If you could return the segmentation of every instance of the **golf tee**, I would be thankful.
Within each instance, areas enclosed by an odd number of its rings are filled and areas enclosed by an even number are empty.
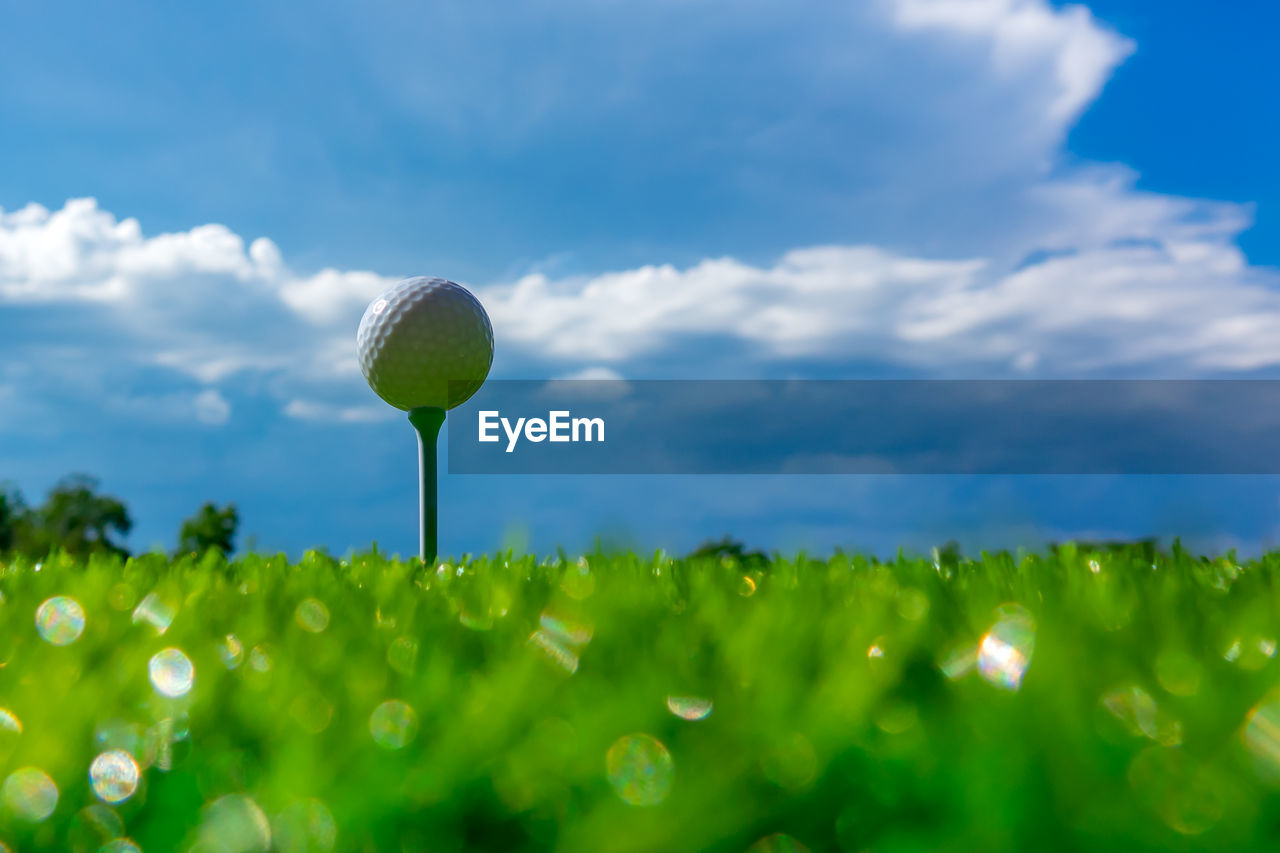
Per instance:
[[[420,553],[423,563],[429,565],[435,561],[438,549],[437,450],[438,435],[446,416],[445,410],[437,407],[419,407],[410,410],[408,416],[418,435],[420,474]]]

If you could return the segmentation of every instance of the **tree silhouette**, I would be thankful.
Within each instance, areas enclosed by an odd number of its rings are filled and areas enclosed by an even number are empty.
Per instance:
[[[28,554],[43,554],[57,548],[63,548],[71,555],[82,558],[101,551],[128,557],[128,551],[111,538],[113,531],[123,536],[132,529],[133,522],[124,503],[117,498],[98,494],[99,480],[88,475],[74,474],[59,481],[48,494],[45,503],[35,511],[26,513],[23,523],[17,524],[15,548]]]
[[[9,551],[14,548],[18,538],[20,528],[24,521],[28,511],[20,492],[7,484],[0,484],[0,554]]]
[[[719,541],[712,540],[704,543],[688,555],[687,559],[693,560],[704,559],[732,560],[743,566],[756,567],[766,565],[770,559],[764,552],[757,550],[748,551],[744,544],[726,535]]]
[[[238,511],[234,504],[229,504],[221,509],[211,502],[206,502],[195,515],[183,522],[180,532],[177,553],[202,553],[211,548],[216,548],[228,555],[234,550],[234,540],[239,520]]]

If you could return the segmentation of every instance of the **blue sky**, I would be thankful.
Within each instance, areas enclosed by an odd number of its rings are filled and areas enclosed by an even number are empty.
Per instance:
[[[133,2],[74,17],[40,4],[0,4],[0,473],[36,500],[60,474],[88,470],[129,503],[138,522],[131,547],[172,544],[179,521],[206,498],[239,503],[247,533],[263,548],[360,547],[373,540],[405,553],[413,549],[413,441],[406,424],[367,390],[353,363],[354,329],[365,304],[385,283],[407,274],[440,274],[470,285],[490,310],[497,339],[496,376],[534,378],[582,374],[688,378],[751,376],[1275,376],[1280,362],[1280,168],[1264,146],[1276,137],[1275,68],[1265,57],[1280,11],[1260,0],[1229,5],[1102,0],[1087,7],[1028,0],[924,0],[599,3],[568,0],[506,4],[236,4],[199,8]],[[677,550],[728,531],[756,544],[796,547],[919,545],[951,536],[1007,546],[1063,535],[1186,534],[1216,544],[1273,542],[1280,490],[1273,480],[769,478],[450,478],[443,481],[444,550],[488,550],[507,540],[581,548],[596,534]]]

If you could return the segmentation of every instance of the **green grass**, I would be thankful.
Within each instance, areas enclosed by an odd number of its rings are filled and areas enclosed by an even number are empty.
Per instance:
[[[23,731],[0,725],[0,838],[14,850],[97,850],[107,836],[124,833],[144,851],[265,849],[302,850],[764,851],[1103,850],[1272,849],[1280,832],[1280,700],[1270,693],[1280,675],[1280,554],[1240,563],[1142,547],[1094,552],[1067,546],[1052,554],[987,554],[978,559],[775,559],[763,565],[602,554],[575,561],[502,555],[429,570],[372,554],[341,561],[313,553],[293,565],[281,557],[102,560],[13,560],[0,573],[0,701]],[[142,767],[137,792],[108,809],[97,797],[88,770],[96,755],[122,748]],[[86,616],[82,635],[56,646],[37,633],[36,609],[55,595],[75,598]],[[194,688],[174,699],[157,692],[148,663],[166,648],[180,649],[194,666]],[[671,712],[669,696],[711,701],[710,716],[690,721]],[[57,806],[44,820],[41,794],[44,775],[58,790]],[[706,702],[670,702],[692,717]],[[154,678],[174,693],[173,670]]]

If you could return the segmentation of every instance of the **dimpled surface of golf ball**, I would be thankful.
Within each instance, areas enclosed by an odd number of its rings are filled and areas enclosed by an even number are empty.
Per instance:
[[[451,409],[466,401],[480,388],[490,369],[493,353],[493,336],[489,318],[477,299],[463,286],[441,278],[417,277],[398,281],[370,303],[358,327],[357,344],[360,367],[372,389],[389,404],[403,410],[426,406]]]

